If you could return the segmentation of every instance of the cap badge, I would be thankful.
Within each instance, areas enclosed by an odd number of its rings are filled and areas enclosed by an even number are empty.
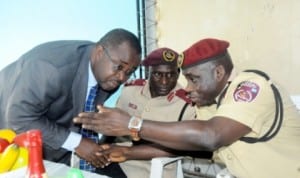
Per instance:
[[[176,56],[174,52],[167,50],[165,51],[163,51],[163,59],[168,62],[170,62],[174,60]]]

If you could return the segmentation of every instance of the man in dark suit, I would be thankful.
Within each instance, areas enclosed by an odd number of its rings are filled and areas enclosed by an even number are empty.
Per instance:
[[[88,41],[55,41],[42,44],[35,47],[23,55],[16,61],[0,71],[0,128],[11,128],[18,133],[24,132],[31,129],[41,129],[43,136],[43,147],[44,159],[69,164],[71,152],[75,151],[78,156],[88,161],[89,163],[96,164],[98,160],[94,156],[95,151],[101,149],[99,145],[87,138],[83,138],[79,132],[80,127],[72,122],[73,117],[82,112],[86,101],[87,94],[91,85],[98,84],[98,94],[96,100],[96,104],[101,104],[128,79],[138,66],[140,62],[141,47],[139,41],[135,35],[128,31],[123,29],[114,29],[106,34],[96,43]]]

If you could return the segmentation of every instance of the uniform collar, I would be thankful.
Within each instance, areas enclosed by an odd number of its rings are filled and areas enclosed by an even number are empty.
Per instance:
[[[226,84],[223,88],[219,94],[215,99],[216,102],[218,106],[219,103],[217,102],[220,101],[221,98],[219,97],[224,97],[225,93],[226,93],[227,89],[229,86],[231,82],[237,75],[237,70],[234,68],[233,68],[229,77]]]
[[[171,101],[175,95],[177,90],[181,89],[183,87],[179,86],[181,85],[177,83],[173,90],[171,90],[169,94],[165,96],[160,96],[155,98],[164,98],[169,101]],[[152,98],[151,96],[149,82],[147,79],[146,82],[144,86],[142,87],[141,94],[148,98]]]

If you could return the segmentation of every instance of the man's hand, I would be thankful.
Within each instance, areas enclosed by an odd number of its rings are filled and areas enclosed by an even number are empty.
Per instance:
[[[129,152],[130,147],[124,146],[113,145],[109,145],[105,144],[106,145],[101,145],[101,146],[106,149],[100,150],[95,154],[100,157],[104,156],[105,157],[109,157],[109,160],[112,162],[123,162],[127,160],[127,155],[126,157],[128,150]]]
[[[110,161],[107,155],[104,155],[100,157],[96,155],[97,152],[106,149],[108,149],[104,146],[99,145],[92,140],[87,138],[82,138],[80,143],[78,147],[76,148],[75,149],[76,154],[81,158],[85,160],[89,163],[96,167],[102,167],[102,168],[110,164]]]
[[[121,136],[130,135],[130,132],[128,128],[128,123],[131,117],[128,113],[117,108],[105,108],[101,106],[98,106],[99,112],[100,113],[90,112],[80,113],[78,116],[73,119],[74,123],[80,124],[81,122],[83,128],[87,129],[110,136]]]

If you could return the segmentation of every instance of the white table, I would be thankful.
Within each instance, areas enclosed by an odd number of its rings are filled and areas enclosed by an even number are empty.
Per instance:
[[[66,164],[56,163],[44,160],[44,163],[48,178],[66,178],[67,176],[68,171],[72,168],[71,167],[64,165]],[[3,174],[0,173],[0,178],[24,178],[27,168],[25,167],[17,170],[8,172]],[[84,178],[109,178],[109,177],[93,173],[85,171],[82,171]]]

